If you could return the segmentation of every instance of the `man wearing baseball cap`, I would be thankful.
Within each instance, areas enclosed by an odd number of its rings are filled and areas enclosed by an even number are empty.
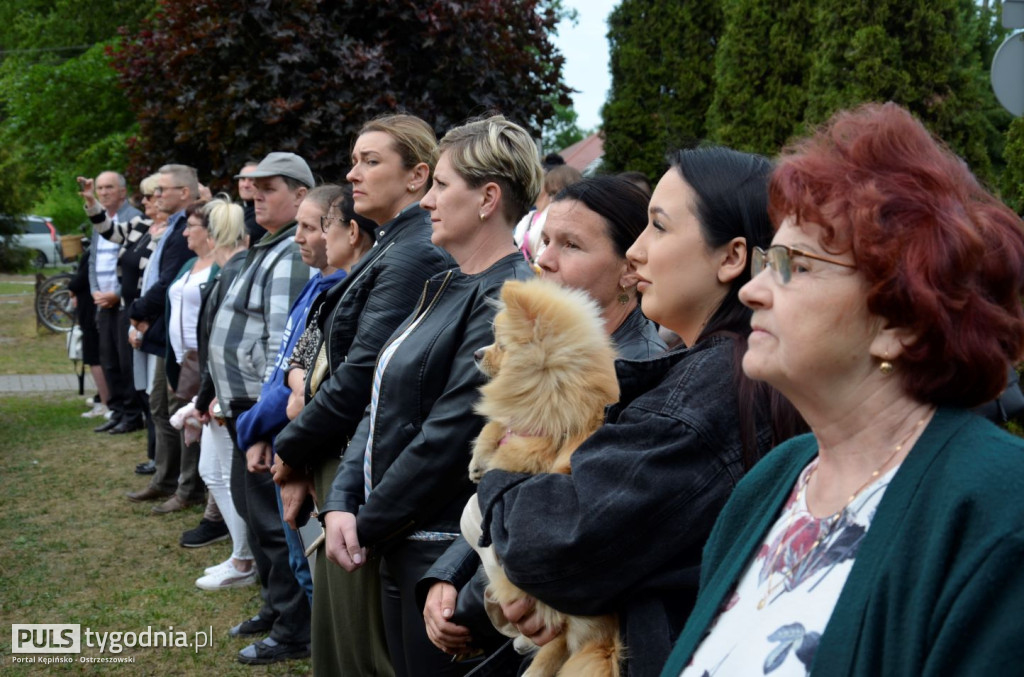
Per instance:
[[[237,657],[245,664],[262,664],[309,656],[310,608],[306,594],[295,578],[288,559],[288,548],[277,504],[272,477],[268,471],[248,472],[245,451],[238,448],[235,423],[238,416],[256,403],[263,382],[274,369],[274,354],[281,343],[290,307],[315,271],[304,263],[294,239],[297,210],[315,181],[306,161],[295,153],[271,152],[246,176],[255,180],[255,221],[268,232],[250,247],[245,264],[232,283],[215,316],[209,342],[209,368],[215,387],[219,407],[235,445],[231,477],[232,501],[246,522],[263,590],[263,605],[258,615],[230,629],[233,636],[270,634],[242,650]]]

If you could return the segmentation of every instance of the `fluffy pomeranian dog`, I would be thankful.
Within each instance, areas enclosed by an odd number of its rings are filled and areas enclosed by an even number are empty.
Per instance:
[[[476,482],[490,469],[532,473],[570,473],[570,455],[603,421],[605,406],[618,400],[619,390],[613,363],[616,355],[597,306],[584,292],[568,289],[538,278],[527,281],[509,281],[503,286],[494,326],[495,343],[476,352],[477,365],[491,380],[481,388],[482,398],[475,409],[488,420],[475,443],[469,475]],[[565,615],[537,600],[537,609],[549,627],[564,626],[561,635],[538,650],[526,675],[531,676],[618,676],[623,650],[615,615],[586,617]],[[500,605],[527,596],[509,581],[491,548],[478,548],[489,579],[487,597]],[[479,526],[479,506],[474,495],[463,517],[463,530],[471,544],[477,545],[479,527],[467,529],[467,516]],[[517,636],[517,648],[537,649],[526,637]],[[498,629],[511,636],[518,635],[510,625]]]

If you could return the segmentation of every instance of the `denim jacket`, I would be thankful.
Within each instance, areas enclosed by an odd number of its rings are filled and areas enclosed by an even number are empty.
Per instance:
[[[710,337],[687,349],[682,347],[649,360],[617,362],[622,399],[608,410],[606,421],[572,456],[572,475],[550,474],[531,476],[494,470],[486,474],[477,489],[483,514],[484,542],[489,535],[511,581],[526,592],[565,613],[588,615],[619,612],[626,646],[626,673],[632,676],[658,675],[694,603],[698,585],[702,550],[718,514],[744,472],[734,380],[734,341],[726,337]],[[758,447],[763,454],[770,447],[771,431],[767,422],[758,426]]]

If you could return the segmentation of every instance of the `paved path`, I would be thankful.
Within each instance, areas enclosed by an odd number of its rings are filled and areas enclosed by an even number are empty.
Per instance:
[[[78,392],[78,376],[72,373],[66,374],[26,375],[0,375],[0,394],[4,395],[21,394],[35,394],[43,392]],[[85,393],[90,394],[96,391],[90,374],[87,370],[85,377]]]

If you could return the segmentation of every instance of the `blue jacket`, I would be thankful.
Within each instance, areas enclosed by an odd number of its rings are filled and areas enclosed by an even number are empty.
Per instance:
[[[306,319],[315,298],[322,292],[340,282],[346,275],[345,270],[339,270],[327,276],[317,273],[304,287],[291,307],[274,365],[274,370],[262,386],[259,398],[255,406],[239,415],[236,422],[239,447],[244,450],[259,441],[271,441],[288,423],[286,409],[291,390],[285,382],[284,373],[289,358],[306,325]]]

